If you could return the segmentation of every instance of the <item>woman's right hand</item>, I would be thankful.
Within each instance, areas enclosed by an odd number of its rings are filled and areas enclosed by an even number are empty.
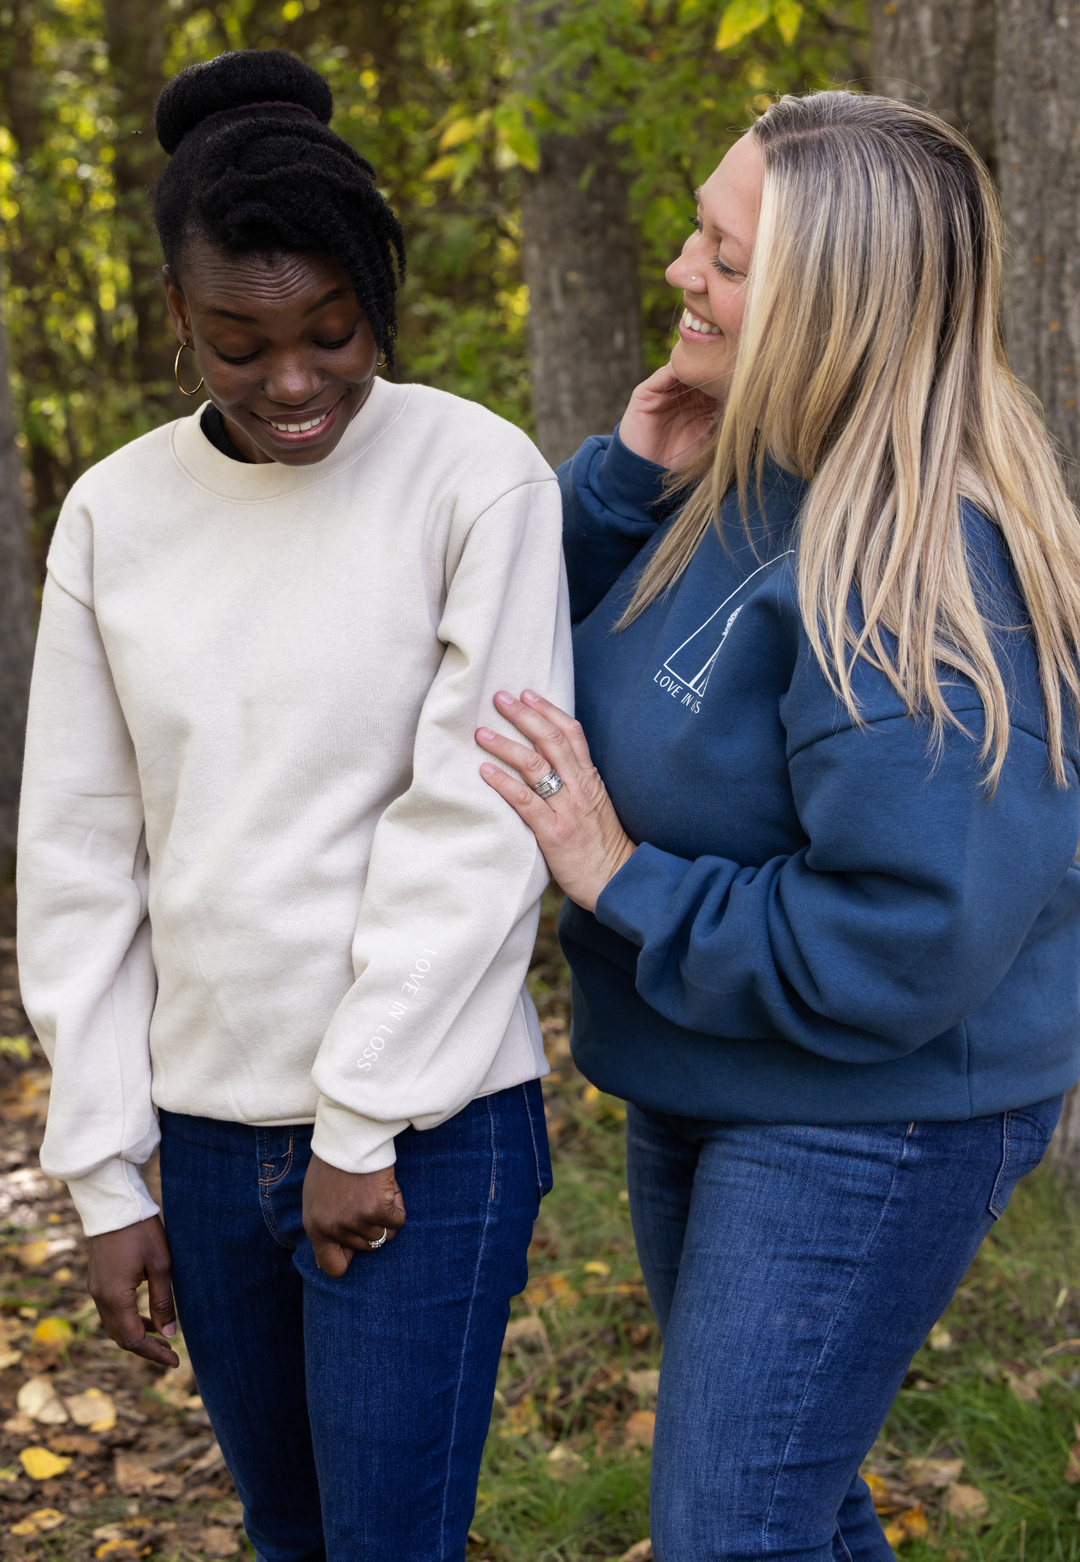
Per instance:
[[[157,1216],[120,1229],[88,1238],[89,1254],[88,1288],[106,1332],[121,1348],[159,1365],[179,1367],[179,1356],[155,1335],[170,1336],[176,1332],[176,1315],[171,1286],[171,1258],[161,1218]],[[148,1283],[150,1319],[139,1315],[136,1294],[144,1280]]]
[[[718,402],[705,393],[680,381],[668,363],[635,388],[619,427],[619,438],[629,450],[647,460],[671,469],[680,467],[696,454],[710,433],[719,411]]]

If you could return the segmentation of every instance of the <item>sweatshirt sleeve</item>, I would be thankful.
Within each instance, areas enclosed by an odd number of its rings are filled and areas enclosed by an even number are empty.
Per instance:
[[[355,1173],[375,1170],[394,1163],[394,1136],[409,1127],[430,1128],[462,1109],[480,1090],[511,1019],[529,962],[547,869],[530,831],[481,778],[475,728],[483,723],[510,733],[491,702],[496,690],[535,687],[569,710],[573,696],[568,613],[560,544],[561,516],[558,487],[551,479],[521,486],[499,499],[474,522],[450,580],[438,634],[446,649],[417,725],[411,786],[385,810],[376,829],[352,953],[355,981],[330,1022],[312,1073],[320,1095],[312,1147],[326,1162]]]
[[[672,504],[665,504],[663,486],[668,470],[633,453],[622,444],[617,430],[612,436],[591,436],[558,472],[564,510],[564,542],[572,621],[576,623],[591,613],[656,531]]]
[[[141,795],[133,748],[101,640],[87,582],[68,579],[69,589],[50,574],[46,580],[31,691],[18,847],[19,972],[24,1004],[54,1071],[41,1164],[47,1173],[67,1182],[88,1236],[124,1227],[157,1213],[137,1168],[150,1158],[160,1137],[151,1099],[149,1028],[156,992],[147,909],[148,870]],[[57,551],[75,553],[65,534]]]
[[[1076,775],[1061,789],[1050,775],[1043,741],[1015,727],[997,793],[987,796],[977,758],[981,711],[964,711],[960,715],[972,736],[949,730],[941,755],[927,754],[927,728],[902,716],[832,733],[802,747],[788,762],[796,805],[809,845],[754,867],[710,855],[690,861],[643,843],[606,887],[597,905],[597,918],[639,947],[636,984],[643,999],[671,1021],[694,1031],[733,1038],[782,1037],[822,1057],[850,1063],[877,1063],[901,1057],[962,1021],[998,987],[1039,914],[1074,860],[1080,815]]]

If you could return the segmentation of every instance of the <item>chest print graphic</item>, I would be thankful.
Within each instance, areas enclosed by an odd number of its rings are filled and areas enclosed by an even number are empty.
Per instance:
[[[794,549],[788,551],[758,567],[724,599],[714,611],[665,661],[662,667],[654,676],[654,683],[694,713],[699,712],[712,670],[725,641],[745,603],[741,602],[724,616],[724,610],[764,571],[773,569],[781,560],[794,554]]]

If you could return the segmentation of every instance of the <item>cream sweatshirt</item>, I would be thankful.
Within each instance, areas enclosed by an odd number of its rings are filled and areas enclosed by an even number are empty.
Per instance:
[[[478,406],[429,388],[377,382],[334,453],[316,466],[244,465],[219,453],[200,430],[198,413],[137,439],[84,474],[68,495],[51,548],[32,686],[18,859],[20,977],[26,1008],[55,1070],[42,1167],[68,1182],[88,1235],[122,1227],[156,1213],[138,1171],[160,1138],[154,1108],[262,1126],[315,1121],[313,1149],[330,1164],[359,1173],[393,1164],[396,1133],[434,1127],[478,1097],[546,1073],[537,1017],[523,985],[547,872],[530,831],[480,777],[476,725],[503,726],[490,700],[498,688],[538,687],[567,707],[573,688],[557,481],[526,436]]]

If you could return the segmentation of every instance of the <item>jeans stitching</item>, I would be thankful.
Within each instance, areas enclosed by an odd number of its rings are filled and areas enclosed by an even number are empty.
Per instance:
[[[525,1105],[531,1140],[533,1148],[537,1188],[542,1189],[543,1185],[539,1149],[533,1115],[529,1100],[527,1085],[523,1084],[521,1087]]]
[[[999,1220],[1004,1212],[1004,1208],[999,1208],[997,1202],[999,1190],[1001,1186],[1011,1159],[1011,1140],[1010,1135],[1012,1112],[1005,1112],[1003,1116],[1002,1139],[1002,1161],[991,1192],[988,1208],[995,1220]]]
[[[288,1251],[293,1251],[292,1245],[285,1241],[281,1235],[272,1207],[269,1196],[271,1188],[281,1181],[292,1167],[294,1136],[290,1128],[285,1160],[285,1169],[275,1178],[259,1178],[258,1182],[260,1207],[265,1225],[271,1236],[277,1243]],[[265,1147],[264,1133],[260,1130],[256,1136],[256,1148],[257,1164],[261,1167],[271,1163],[271,1158],[264,1153]]]
[[[763,1551],[768,1549],[768,1532],[780,1478],[785,1468],[793,1437],[816,1372],[830,1343],[833,1330],[855,1283],[866,1255],[882,1223],[894,1193],[897,1174],[901,1165],[906,1159],[911,1135],[909,1130],[901,1140],[899,1155],[895,1161],[888,1191],[882,1203],[878,1218],[864,1245],[858,1264],[846,1290],[836,1307],[833,1318],[816,1360],[809,1372],[804,1393],[792,1419],[792,1426],[778,1465],[763,1525],[762,1536]]]
[[[456,1437],[459,1410],[465,1376],[465,1360],[482,1265],[490,1226],[493,1218],[493,1194],[487,1205],[483,1229],[478,1247],[472,1287],[461,1350],[457,1387],[455,1392],[447,1451],[446,1476],[443,1487],[443,1502],[440,1517],[439,1549],[441,1558],[445,1554],[447,1515],[450,1498],[451,1473]],[[494,1192],[496,1147],[496,1125],[490,1097],[487,1097],[487,1105],[491,1134],[493,1168],[492,1187]]]

